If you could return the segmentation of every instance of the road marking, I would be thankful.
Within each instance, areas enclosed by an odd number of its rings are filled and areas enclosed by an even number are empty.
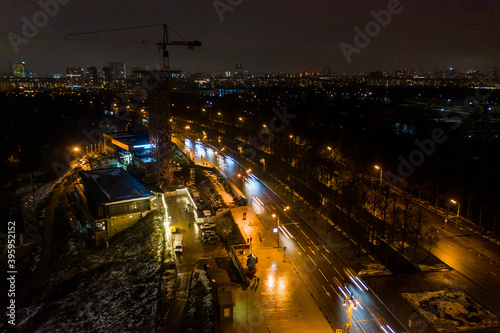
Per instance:
[[[334,277],[334,279],[339,287],[340,286],[342,285],[338,279],[336,278],[338,277]]]
[[[333,267],[339,276],[342,278],[342,276],[336,268],[334,265]]]
[[[321,253],[325,259],[330,263],[328,264],[331,264],[330,260],[323,254],[325,253]]]
[[[314,264],[316,267],[317,265],[310,255],[308,253],[307,255]]]
[[[320,272],[327,282],[328,282],[328,279],[327,278],[321,270],[319,267],[318,270]]]
[[[333,286],[332,284],[329,284],[332,289],[337,295],[338,296],[339,296],[338,292],[336,290]]]
[[[325,293],[329,296],[327,297],[331,297],[330,293],[328,292],[326,288],[322,285],[322,286],[325,291]]]
[[[494,276],[498,276],[493,272],[490,273],[493,274]]]
[[[325,250],[326,251],[328,252],[326,253],[330,253],[330,252],[323,244],[322,246]]]
[[[300,231],[309,239],[310,239],[308,235],[301,229],[298,230]]]
[[[301,256],[302,256],[301,252],[299,251],[296,252]]]
[[[306,252],[305,248],[297,241],[297,244],[302,248],[304,252]]]
[[[320,251],[319,247],[315,244],[313,242],[313,245],[318,249],[316,250]]]
[[[467,257],[470,261],[475,262],[474,260],[469,257]]]

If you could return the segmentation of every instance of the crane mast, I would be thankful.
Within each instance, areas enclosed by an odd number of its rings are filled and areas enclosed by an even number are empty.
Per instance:
[[[170,41],[168,37],[168,26],[163,23],[163,38],[162,42],[157,44],[162,56],[162,68],[160,78],[160,82],[152,92],[151,96],[150,121],[149,127],[150,131],[150,143],[152,144],[154,156],[154,161],[155,180],[160,184],[161,188],[173,185],[173,180],[172,142],[171,139],[172,133],[170,120],[172,112],[171,113],[170,81],[173,72],[170,68],[170,62],[168,49],[168,45],[185,46],[192,50],[196,46],[201,46],[200,41]]]
[[[170,97],[170,81],[173,72],[170,68],[170,62],[168,48],[169,45],[176,46],[187,46],[189,50],[193,50],[197,46],[201,46],[201,42],[197,41],[187,41],[181,36],[184,40],[178,41],[173,41],[169,40],[168,32],[169,26],[163,22],[163,38],[161,43],[157,43],[158,48],[161,53],[162,59],[162,67],[158,74],[158,79],[157,83],[153,89],[149,91],[150,100],[150,107],[149,116],[150,120],[149,129],[150,142],[153,148],[153,168],[156,182],[163,188],[173,184],[173,170],[171,132],[171,109],[172,105]],[[156,27],[161,25],[151,25],[87,32],[68,34],[69,36],[91,34]]]

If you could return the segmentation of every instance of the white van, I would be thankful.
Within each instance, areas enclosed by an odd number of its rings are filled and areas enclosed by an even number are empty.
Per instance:
[[[183,235],[181,234],[176,234],[174,240],[174,253],[182,253],[183,249]]]

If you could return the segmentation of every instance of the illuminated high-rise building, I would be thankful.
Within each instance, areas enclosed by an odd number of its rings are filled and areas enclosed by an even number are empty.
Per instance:
[[[91,86],[95,86],[99,85],[99,81],[97,69],[96,67],[88,67],[86,73],[86,82]]]
[[[127,74],[126,70],[126,66],[125,62],[110,62],[109,61],[108,66],[111,70],[113,74],[113,79],[125,79]]]
[[[25,62],[21,62],[23,63],[14,63],[13,65],[13,69],[14,77],[24,78],[26,77]]]
[[[84,75],[84,69],[81,67],[67,67],[66,70],[66,76],[68,83],[68,87],[71,88],[80,88],[84,87],[85,82]]]
[[[112,85],[113,77],[111,68],[107,67],[103,67],[102,70],[102,78],[103,86],[106,87],[110,87],[111,83]]]

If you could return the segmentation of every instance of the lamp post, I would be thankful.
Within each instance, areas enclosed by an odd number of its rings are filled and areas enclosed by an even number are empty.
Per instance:
[[[272,232],[277,233],[278,240],[277,241],[278,249],[279,247],[279,216],[275,215],[277,214],[272,214],[272,217],[275,218],[277,217],[277,227],[272,230],[274,231]]]
[[[333,159],[333,155],[334,153],[333,149],[329,146],[327,148],[331,153],[331,159]]]
[[[352,314],[352,309],[357,307],[356,306],[359,304],[359,297],[354,298],[354,297],[351,293],[343,302],[343,306],[347,306],[347,302],[349,302],[349,306],[347,310],[348,316],[348,323],[344,325],[344,332],[349,333],[350,333],[351,322]]]
[[[460,210],[460,202],[456,201],[452,199],[451,198],[451,202],[454,204],[457,204],[457,208],[456,221],[456,229],[458,229],[459,212]]]
[[[380,178],[379,176],[380,187],[382,184],[382,168],[377,165],[375,165],[374,168],[378,170],[380,170]]]
[[[279,215],[273,213],[272,216],[273,218],[277,218],[277,228],[275,228],[273,229],[274,233],[277,233],[278,239],[277,243],[278,247],[279,248],[280,248],[279,243],[279,230],[280,224]],[[288,210],[289,208],[289,206],[288,206],[283,209],[284,212]]]

